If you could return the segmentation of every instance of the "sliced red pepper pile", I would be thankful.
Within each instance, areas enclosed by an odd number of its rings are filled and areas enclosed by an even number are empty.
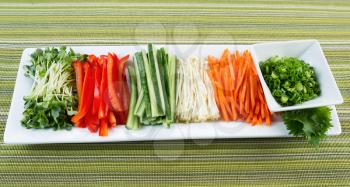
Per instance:
[[[108,55],[101,55],[99,58],[94,55],[89,55],[87,61],[84,62],[78,61],[73,62],[73,67],[75,71],[77,92],[78,94],[78,112],[73,116],[71,120],[75,125],[77,127],[84,128],[88,128],[90,132],[95,132],[99,131],[99,136],[108,136],[108,129],[114,127],[118,124],[123,125],[126,123],[130,98],[129,89],[127,83],[125,69],[126,71],[126,63],[129,57],[129,55],[119,59],[117,55],[109,53]]]

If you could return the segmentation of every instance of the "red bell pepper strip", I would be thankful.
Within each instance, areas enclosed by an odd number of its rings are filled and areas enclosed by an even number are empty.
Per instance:
[[[92,103],[93,99],[93,92],[90,90],[93,90],[94,86],[94,80],[92,76],[92,72],[91,67],[89,63],[84,63],[84,65],[83,65],[85,73],[83,86],[81,96],[81,100],[79,105],[78,112],[75,116],[72,117],[71,121],[76,124],[86,115],[91,108]]]
[[[123,114],[122,116],[123,112],[115,112],[116,122],[116,124],[122,125],[126,124],[124,122],[124,118]]]
[[[122,83],[122,100],[124,111],[125,113],[126,111],[125,121],[127,117],[127,115],[130,99],[130,94],[129,89],[127,84],[126,73],[126,67],[127,61],[129,57],[129,55],[127,55],[120,59],[119,64],[120,79]]]
[[[99,121],[97,113],[98,108],[99,104],[99,100],[96,104],[95,97],[96,90],[93,90],[97,87],[95,86],[100,84],[101,83],[96,80],[96,70],[97,57],[96,59],[90,60],[89,60],[91,71],[91,79],[95,81],[92,82],[94,83],[92,87],[94,89],[89,91],[90,92],[94,92],[93,95],[92,108],[90,108],[86,116],[84,117],[85,123],[90,132],[97,132],[99,124]],[[97,109],[95,113],[93,113],[94,111],[93,112],[94,107],[97,107]],[[97,96],[98,98],[98,95]]]
[[[99,136],[108,136],[108,119],[106,118],[102,118],[101,120],[100,118],[100,123]]]
[[[74,124],[75,126],[76,127],[81,128],[85,128],[86,126],[86,124],[84,118],[78,121],[78,122]]]
[[[102,67],[105,62],[107,58],[107,56],[105,55],[100,55],[100,57],[98,59],[98,64]]]
[[[119,63],[120,65],[120,69],[119,67],[121,77],[120,78],[123,84],[122,85],[122,93],[123,97],[122,102],[123,102],[123,106],[125,110],[120,113],[121,124],[126,124],[128,113],[129,104],[130,100],[130,95],[129,88],[127,83],[126,74],[126,67],[127,61],[129,57],[129,55],[126,56],[120,59]]]
[[[116,118],[113,112],[111,111],[110,110],[108,117],[109,115],[109,124],[111,128],[115,127],[117,123]]]
[[[98,63],[98,58],[94,55],[89,55],[88,58],[88,62],[90,62],[90,64],[94,64]]]
[[[114,56],[113,58],[112,54],[108,54],[107,59],[107,69],[108,91],[109,101],[112,109],[116,112],[124,111],[124,109],[121,101],[122,97],[121,88],[122,83],[121,81],[117,79],[118,75],[117,66],[118,65],[116,61],[115,63]]]
[[[126,124],[127,121],[128,111],[124,111],[122,115],[123,117],[123,119],[122,124]]]
[[[92,114],[97,114],[99,110],[100,102],[100,87],[102,76],[102,71],[100,65],[96,62],[94,66],[95,76],[94,75],[95,80],[94,91],[94,97],[92,110]]]
[[[126,80],[126,76],[125,72],[127,60],[129,59],[129,55],[127,55],[123,57],[120,60],[118,57],[114,52],[112,55],[112,56],[114,60],[114,61],[117,65],[115,66],[116,70],[115,68],[116,74],[116,80],[121,81],[123,81],[123,77],[125,77],[125,82]]]
[[[99,98],[100,102],[98,114],[98,118],[101,119],[107,117],[107,104],[106,104],[108,100],[107,82],[107,63],[105,58],[100,58],[99,63],[100,61],[103,63],[102,68],[102,74],[100,86],[100,96]]]
[[[97,132],[97,131],[99,127],[99,120],[97,114],[98,113],[94,114],[90,113],[93,111],[90,110],[88,114],[84,117],[86,125],[90,132]]]
[[[113,113],[116,115],[114,115],[116,119],[116,125],[121,124],[122,124],[124,123],[121,123],[120,116],[119,117],[118,113]]]
[[[78,97],[78,103],[80,103],[81,99],[82,88],[83,86],[84,76],[84,72],[82,62],[78,61],[74,61],[76,62],[73,62],[73,67],[75,72],[76,84],[77,91]]]
[[[121,101],[123,101],[123,106],[125,110],[124,111],[125,123],[127,118],[128,112],[130,101],[130,93],[129,88],[127,82],[125,70],[126,66],[124,65],[123,69],[122,73],[123,72],[122,76],[123,80],[122,79],[123,83],[123,98],[125,98]],[[125,62],[124,64],[126,64]]]
[[[118,124],[126,124],[127,117],[128,113],[128,109],[130,100],[130,94],[126,78],[126,66],[129,55],[124,56],[120,60],[118,57],[114,52],[112,56],[114,60],[114,64],[116,64],[116,66],[114,66],[115,76],[116,81],[120,84],[117,85],[120,87],[116,88],[119,90],[120,96],[120,101],[122,106],[122,110],[120,111],[116,111],[116,112],[118,119]]]
[[[129,60],[129,55],[127,55],[123,57],[119,60],[121,64],[122,63],[127,62],[128,58]],[[124,68],[125,68],[125,67],[124,66]]]
[[[119,62],[120,60],[116,54],[114,53],[111,54],[115,62]]]

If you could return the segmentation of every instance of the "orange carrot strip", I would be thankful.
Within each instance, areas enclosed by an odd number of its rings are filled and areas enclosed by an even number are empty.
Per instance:
[[[260,110],[261,116],[263,119],[266,117],[265,112],[265,103],[261,103],[262,106],[260,108],[261,112]]]
[[[255,115],[253,115],[253,118],[251,123],[254,127],[257,123],[257,116]]]
[[[239,71],[243,71],[238,75],[238,81],[236,89],[236,93],[238,94],[239,89],[242,85],[243,83],[243,79],[246,72],[246,64],[241,62],[240,67],[243,69]]]
[[[242,115],[245,111],[244,110],[244,106],[245,102],[246,94],[247,85],[245,84],[243,84],[242,87],[242,89],[240,93],[239,92],[240,107],[240,112]]]
[[[245,83],[247,88],[246,92],[245,103],[245,112],[248,113],[249,113],[251,104],[250,99],[251,98],[250,93],[251,85],[250,87],[249,81],[246,80]],[[248,78],[246,79],[249,79],[250,76],[251,75],[247,76]]]
[[[246,121],[249,123],[251,123],[252,122],[253,114],[254,116],[253,112],[250,112],[248,116]]]
[[[262,124],[262,120],[261,116],[258,116],[257,120],[258,118],[257,123],[258,124],[260,124],[258,125]]]
[[[260,111],[260,104],[261,103],[257,104],[255,108],[254,113],[255,114],[257,115]]]
[[[222,113],[222,116],[225,121],[229,121],[229,119],[227,111],[225,105],[224,107],[224,102],[221,92],[218,93],[219,99],[219,103],[220,103],[219,105],[221,109]]]
[[[267,113],[266,118],[266,124],[269,125],[271,124],[271,115],[268,110],[267,106],[266,105],[265,109]]]
[[[235,55],[233,53],[231,56],[229,68],[231,77],[231,82],[232,86],[231,87],[231,109],[233,117],[233,120],[237,120],[238,116],[236,108],[236,98],[234,96],[235,91],[236,87],[236,78],[237,80],[236,74],[235,65],[237,59]]]
[[[255,82],[253,76],[250,76],[249,79],[251,88],[250,86],[250,95],[251,105],[254,106],[255,104],[256,88],[256,79]]]

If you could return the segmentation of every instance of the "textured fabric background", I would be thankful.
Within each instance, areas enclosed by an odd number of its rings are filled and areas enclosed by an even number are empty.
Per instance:
[[[21,1],[0,0],[0,186],[47,186],[51,185],[70,186],[171,186],[175,185],[210,186],[254,185],[273,186],[303,186],[307,185],[322,186],[345,186],[350,184],[350,23],[350,1],[336,0],[288,2],[281,0],[240,0],[232,2],[223,0],[214,2],[206,1],[189,2],[182,0],[157,2],[138,0],[130,2],[118,2],[110,1],[102,2],[91,0],[64,0],[59,3],[53,0]],[[261,139],[246,139],[165,141],[125,143],[93,144],[14,145],[3,145],[3,136],[21,53],[24,48],[65,45],[102,45],[135,44],[150,42],[159,43],[205,43],[252,44],[258,42],[290,40],[297,39],[318,39],[321,43],[334,75],[344,97],[344,104],[337,106],[343,133],[339,136],[329,137],[321,143],[321,148],[317,149],[311,147],[301,138]]]

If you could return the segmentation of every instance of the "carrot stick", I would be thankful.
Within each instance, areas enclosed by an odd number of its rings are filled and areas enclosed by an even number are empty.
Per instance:
[[[249,80],[251,88],[250,86],[250,95],[251,105],[253,106],[255,105],[256,87],[256,82],[254,80],[253,76],[249,76]]]
[[[223,75],[222,78],[223,86],[223,90],[226,96],[230,97],[230,95],[231,87],[229,77],[228,79],[229,72],[226,70],[228,70],[227,68],[222,70]]]
[[[255,114],[257,115],[260,111],[260,101],[259,104],[257,104],[255,108],[254,113]]]
[[[214,89],[215,100],[223,120],[227,121],[240,119],[252,124],[252,125],[261,124],[265,121],[267,125],[271,123],[271,114],[267,106],[257,72],[251,53],[247,49],[241,54],[237,49],[235,53],[230,53],[228,49],[225,49],[218,60],[212,56],[208,56],[208,68],[209,66],[208,74]]]
[[[249,124],[252,120],[253,116],[254,115],[252,111],[251,111],[248,116],[247,119],[249,122]]]
[[[266,118],[266,124],[269,125],[271,124],[271,113],[270,113],[268,108],[266,104],[265,106]]]
[[[227,102],[223,93],[224,92],[220,92],[220,95],[222,100],[222,104],[225,110],[228,115],[229,120],[231,117],[229,116],[232,116],[231,108],[229,106],[228,102]]]
[[[219,101],[222,113],[222,118],[223,116],[224,121],[229,121],[229,119],[227,111],[225,106],[224,103],[223,97],[220,95],[222,95],[220,91],[218,95],[219,97]]]
[[[215,78],[213,72],[214,71],[209,71],[208,73],[209,77],[211,80],[213,87],[215,100],[218,106],[218,108],[221,115],[223,111],[222,111],[220,103],[220,100],[218,96],[218,88],[217,90],[218,85],[217,84],[219,83],[216,83]]]
[[[245,103],[245,112],[248,113],[249,113],[251,104],[250,99],[251,98],[250,93],[250,88],[251,90],[250,86],[251,87],[248,80],[246,80],[245,83],[247,88],[246,92]],[[250,76],[249,76],[247,77],[245,78],[248,79],[249,79]]]
[[[240,98],[239,96],[240,102],[240,112],[242,115],[245,111],[244,110],[244,106],[245,102],[246,94],[247,85],[245,84],[243,84],[242,87],[242,91],[239,93],[240,95],[239,94]]]
[[[257,116],[255,115],[253,115],[253,118],[251,123],[254,127],[257,123]]]
[[[265,112],[265,104],[263,103],[261,103],[262,106],[260,108],[261,112],[260,110],[261,116],[263,118],[265,118],[266,117]]]
[[[243,82],[243,78],[246,72],[246,64],[244,63],[240,63],[240,67],[242,70],[240,71],[242,71],[238,76],[238,81],[236,89],[236,93],[239,94],[237,93]]]
[[[262,124],[262,120],[261,116],[258,116],[257,120],[258,118],[257,123],[258,124]]]
[[[237,120],[238,116],[236,108],[236,98],[234,96],[235,91],[236,87],[236,70],[235,66],[236,60],[237,60],[235,55],[233,54],[231,54],[231,57],[229,67],[230,74],[231,80],[231,93],[230,97],[231,103],[231,108],[233,120]]]

